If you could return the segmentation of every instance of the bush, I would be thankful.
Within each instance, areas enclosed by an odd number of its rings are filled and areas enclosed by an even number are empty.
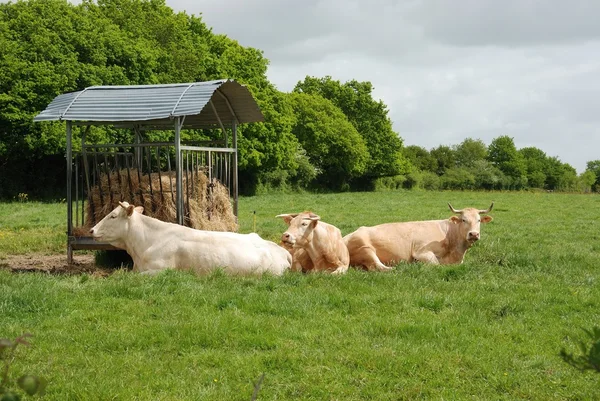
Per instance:
[[[374,191],[396,190],[401,189],[405,187],[405,183],[407,179],[404,175],[398,175],[394,176],[384,177],[377,178],[374,182]]]
[[[441,178],[441,185],[442,189],[457,190],[462,190],[473,189],[475,186],[475,176],[469,171],[465,168],[449,168],[444,174]]]
[[[439,190],[441,181],[438,175],[432,172],[428,171],[423,171],[425,172],[421,172],[421,180],[419,188],[427,190]]]

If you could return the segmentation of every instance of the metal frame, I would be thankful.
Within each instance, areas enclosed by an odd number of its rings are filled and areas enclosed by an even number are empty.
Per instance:
[[[181,131],[185,117],[174,117],[174,128],[175,136],[173,142],[144,142],[141,134],[139,125],[134,126],[135,144],[86,144],[86,131],[82,136],[81,155],[84,160],[90,155],[88,148],[132,147],[136,150],[135,159],[141,159],[142,153],[136,152],[146,147],[172,146],[175,150],[175,172],[177,223],[184,225],[184,200],[183,177],[184,171],[183,152],[204,152],[208,154],[207,160],[209,171],[212,171],[213,154],[231,155],[233,159],[231,168],[232,176],[230,188],[230,195],[233,199],[233,212],[237,219],[238,213],[238,162],[237,139],[237,119],[235,119],[231,126],[232,135],[231,139],[232,145],[228,147],[227,130],[216,113],[224,139],[216,141],[207,141],[213,145],[225,145],[224,147],[187,145],[181,143]],[[84,215],[83,198],[79,199],[79,177],[78,164],[74,163],[72,141],[73,121],[66,121],[66,138],[67,188],[67,260],[70,265],[73,261],[73,250],[116,250],[120,249],[107,243],[94,241],[92,237],[83,237],[75,236],[73,221],[74,216],[73,209],[75,204],[75,219],[79,218],[79,207],[81,203],[82,215],[82,220]],[[89,178],[87,159],[84,164],[84,175]],[[75,125],[86,125],[88,129],[95,123],[75,123]],[[75,189],[76,199],[73,201],[73,189]],[[80,189],[85,191],[85,186]]]
[[[224,163],[226,174],[231,173],[231,177],[227,179],[230,195],[233,199],[233,212],[237,219],[238,211],[238,153],[237,146],[238,124],[264,121],[264,117],[249,89],[233,80],[223,79],[214,81],[174,84],[117,86],[93,86],[79,91],[59,95],[40,113],[32,119],[37,122],[48,121],[66,121],[67,205],[67,262],[72,263],[73,249],[116,249],[108,244],[95,242],[89,237],[74,237],[74,206],[75,220],[79,219],[79,194],[81,193],[81,212],[82,222],[86,211],[83,206],[84,191],[90,192],[89,174],[97,174],[99,168],[107,168],[107,155],[114,156],[114,167],[118,170],[118,154],[126,158],[133,157],[131,165],[138,164],[138,175],[144,163],[144,151],[148,159],[148,174],[151,179],[151,147],[155,147],[160,174],[161,157],[159,153],[160,145],[174,148],[177,223],[184,224],[184,173],[188,173],[189,154],[192,154],[192,168],[198,165],[198,151],[209,156],[200,158],[207,163],[210,175],[214,164]],[[133,129],[135,144],[86,144],[86,135],[90,127],[108,125],[120,128]],[[224,134],[221,140],[184,145],[181,140],[182,129],[209,129],[220,128]],[[174,141],[159,143],[144,142],[144,132],[152,130],[174,130]],[[81,156],[73,153],[73,129],[76,125],[86,127],[81,139]],[[105,164],[98,163],[97,154],[90,151],[103,147],[107,149],[118,146],[126,147],[134,154],[114,151],[102,154]],[[169,182],[171,186],[171,159],[167,159],[169,170]],[[83,159],[81,171],[79,163],[74,163],[74,157]],[[87,181],[79,186],[81,173],[85,176]],[[159,174],[160,190],[164,194],[162,180]],[[96,164],[89,167],[92,159]],[[228,137],[229,128],[232,134]],[[170,149],[166,155],[172,154]]]

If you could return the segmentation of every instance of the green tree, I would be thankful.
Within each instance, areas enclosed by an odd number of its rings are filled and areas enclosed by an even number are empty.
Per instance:
[[[463,167],[454,167],[446,170],[444,174],[441,178],[441,187],[444,189],[458,190],[462,190],[473,189],[475,186],[475,177],[472,172],[467,169]]]
[[[595,160],[591,161],[586,162],[586,171],[589,171],[593,173],[595,177],[596,177],[594,182],[592,185],[592,189],[595,193],[596,192],[600,191],[600,160]]]
[[[455,146],[454,149],[457,167],[466,167],[468,168],[473,167],[476,162],[481,160],[485,160],[488,152],[487,147],[483,141],[479,139],[466,138],[463,142]]]
[[[245,47],[223,35],[214,35],[199,17],[174,12],[161,0],[85,0],[77,6],[63,0],[27,0],[14,3],[0,3],[0,124],[0,159],[5,173],[0,179],[0,196],[4,196],[15,187],[26,187],[31,180],[26,177],[41,173],[31,170],[45,156],[64,153],[65,144],[64,123],[32,123],[33,117],[42,110],[59,94],[79,90],[92,85],[123,85],[205,81],[229,77],[247,85],[255,97],[266,119],[266,123],[246,125],[240,129],[239,151],[241,191],[254,188],[260,174],[281,170],[295,171],[304,160],[298,152],[298,143],[292,132],[293,112],[281,93],[266,78],[268,61],[259,50]],[[89,139],[98,143],[122,140],[128,142],[128,134],[108,127],[101,127],[90,130]],[[80,130],[74,129],[74,144],[78,146]],[[157,138],[172,133],[151,133]],[[64,178],[64,171],[56,169],[56,173]],[[21,183],[16,182],[15,177],[21,177]]]
[[[494,139],[488,148],[488,159],[491,163],[502,171],[510,180],[509,187],[515,189],[524,188],[527,184],[527,169],[524,157],[517,150],[513,138],[505,135]]]
[[[445,145],[441,145],[429,151],[431,155],[436,161],[437,167],[437,171],[434,171],[440,176],[444,174],[448,169],[456,167],[456,156],[455,151],[450,147]]]
[[[526,165],[528,186],[532,188],[544,188],[546,180],[546,171],[548,166],[547,155],[540,149],[533,147],[527,147],[519,150],[518,152],[523,156]]]
[[[302,93],[289,94],[296,118],[292,131],[305,151],[311,163],[318,171],[317,180],[320,186],[330,189],[347,189],[351,179],[360,176],[365,172],[369,156],[365,142],[343,113],[330,101],[318,95],[310,95]]]
[[[563,163],[556,157],[551,157],[547,159],[546,178],[546,188],[553,190],[567,191],[576,190],[577,186],[577,177],[576,170],[568,164]]]
[[[361,82],[354,80],[349,81],[343,84],[339,81],[333,79],[329,76],[318,78],[307,76],[304,81],[298,83],[294,89],[295,93],[317,94],[333,102],[345,115],[365,141],[370,157],[364,175],[369,179],[384,176],[390,176],[407,173],[409,169],[409,165],[402,153],[402,139],[393,131],[391,121],[388,115],[387,106],[381,101],[374,100],[372,96],[373,88],[371,82]]]
[[[419,146],[413,145],[403,147],[403,154],[410,164],[416,168],[421,171],[437,172],[437,160],[424,148]]]
[[[474,175],[474,182],[475,188],[489,190],[501,190],[506,184],[506,177],[499,169],[486,160],[478,160],[473,165],[471,170]]]
[[[595,174],[591,171],[587,170],[578,177],[579,189],[581,192],[588,193],[592,191],[592,188],[595,183],[597,178]]]

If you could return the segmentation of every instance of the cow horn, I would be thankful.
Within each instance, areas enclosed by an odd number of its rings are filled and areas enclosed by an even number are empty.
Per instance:
[[[484,214],[489,213],[492,209],[494,205],[494,202],[492,202],[489,208],[485,210],[479,210],[480,215],[481,214]]]
[[[274,217],[279,218],[287,218],[285,217],[295,218],[300,213],[297,213],[293,214],[280,214]]]
[[[450,209],[453,213],[459,214],[462,213],[462,209],[458,210],[453,208],[453,207],[449,202],[448,205]]]

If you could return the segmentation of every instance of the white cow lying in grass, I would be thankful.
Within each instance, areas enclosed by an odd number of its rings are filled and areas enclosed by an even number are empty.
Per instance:
[[[198,230],[172,223],[168,223],[142,214],[143,206],[134,207],[126,202],[120,202],[120,206],[117,207],[89,231],[95,240],[107,242],[115,246],[126,250],[134,262],[134,271],[151,274],[167,269],[191,270],[202,275],[221,267],[227,274],[259,274],[267,272],[276,275],[282,275],[291,265],[291,254],[273,242],[264,240],[256,234],[242,234],[230,232],[218,232]]]

